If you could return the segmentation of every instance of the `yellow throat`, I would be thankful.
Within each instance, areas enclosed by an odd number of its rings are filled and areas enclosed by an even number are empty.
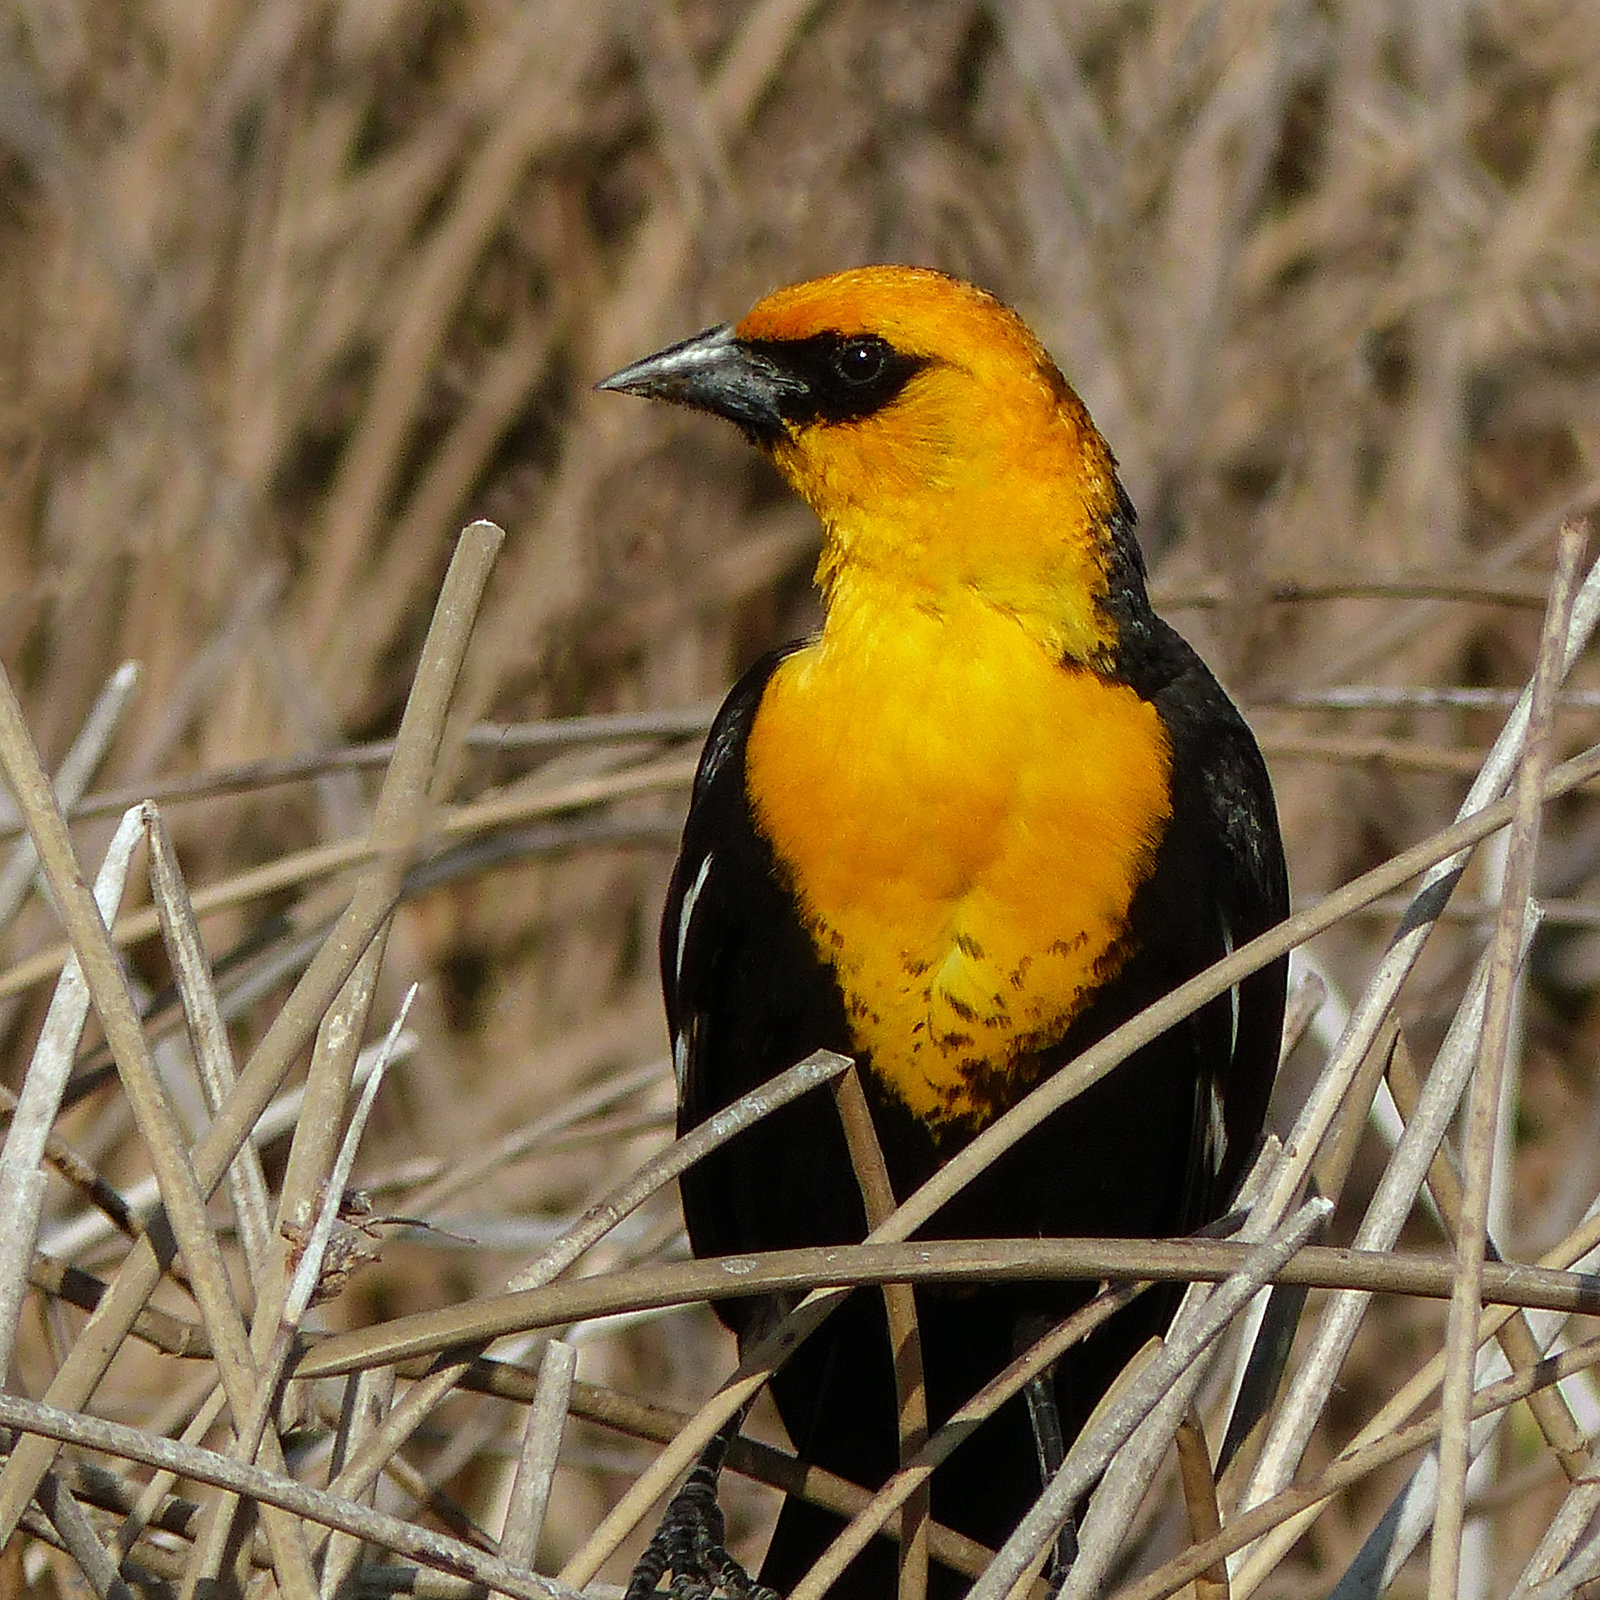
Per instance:
[[[1169,813],[1170,744],[1154,707],[1085,664],[1062,664],[1058,638],[1025,613],[963,585],[918,594],[901,580],[846,561],[829,572],[829,612],[822,635],[781,662],[766,688],[748,742],[747,791],[820,954],[837,974],[856,1044],[879,1081],[934,1128],[972,1130],[1005,1108],[1032,1080],[1030,1054],[1062,1037],[1090,991],[1114,973],[1127,955],[1126,922],[1134,893],[1148,873]]]

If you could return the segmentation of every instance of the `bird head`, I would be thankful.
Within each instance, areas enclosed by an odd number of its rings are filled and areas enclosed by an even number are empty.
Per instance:
[[[1088,659],[1103,655],[1112,643],[1104,599],[1112,525],[1121,502],[1113,457],[1077,395],[1019,316],[985,291],[933,270],[874,265],[781,289],[761,300],[739,323],[714,328],[624,368],[598,386],[694,407],[734,421],[817,513],[825,534],[819,575],[830,610],[851,589],[885,587],[925,609],[973,595],[1014,615],[1057,654]]]

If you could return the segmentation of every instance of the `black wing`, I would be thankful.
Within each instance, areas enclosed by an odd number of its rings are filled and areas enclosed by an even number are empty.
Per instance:
[[[819,1047],[850,1052],[850,1031],[832,974],[819,960],[776,869],[771,848],[753,825],[745,788],[745,745],[760,695],[786,650],[761,659],[732,690],[714,722],[699,766],[681,848],[664,907],[660,945],[663,985],[677,1081],[680,1130],[687,1130]],[[864,1218],[830,1096],[814,1092],[753,1127],[685,1175],[680,1184],[691,1242],[700,1256],[860,1239]],[[721,1309],[737,1328],[748,1306],[731,1303]]]
[[[1209,965],[1283,920],[1290,912],[1287,875],[1273,794],[1263,758],[1248,726],[1199,657],[1177,634],[1160,623],[1176,673],[1152,695],[1173,743],[1173,824],[1149,894],[1148,922],[1153,930],[1164,918],[1188,918],[1191,948],[1166,988]],[[1190,1019],[1196,1065],[1195,1160],[1186,1228],[1211,1219],[1229,1202],[1259,1139],[1278,1063],[1287,977],[1286,957],[1255,973]]]

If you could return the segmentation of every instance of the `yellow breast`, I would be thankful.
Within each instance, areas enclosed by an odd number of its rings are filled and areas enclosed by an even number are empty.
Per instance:
[[[876,1077],[925,1121],[971,1128],[1004,1108],[1023,1057],[1060,1037],[1094,988],[1112,976],[1126,955],[1126,917],[1170,815],[1169,743],[1155,710],[1132,691],[1083,668],[1063,668],[1009,615],[971,596],[942,606],[867,607],[854,618],[833,607],[824,637],[784,660],[768,683],[748,743],[748,791],[756,817],[786,872],[818,950],[837,974],[856,1040]]]

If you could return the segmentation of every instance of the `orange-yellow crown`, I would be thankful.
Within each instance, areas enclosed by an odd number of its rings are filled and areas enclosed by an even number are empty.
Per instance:
[[[879,572],[925,598],[952,587],[975,591],[1021,616],[1067,653],[1093,656],[1108,644],[1103,608],[1107,527],[1118,502],[1112,455],[1084,408],[1043,347],[1015,312],[981,289],[933,270],[872,265],[781,289],[761,300],[734,329],[735,338],[773,349],[821,335],[875,335],[925,364],[884,409],[842,426],[820,422],[791,429],[769,447],[776,464],[823,521],[827,540],[819,575],[830,594],[852,570]]]

